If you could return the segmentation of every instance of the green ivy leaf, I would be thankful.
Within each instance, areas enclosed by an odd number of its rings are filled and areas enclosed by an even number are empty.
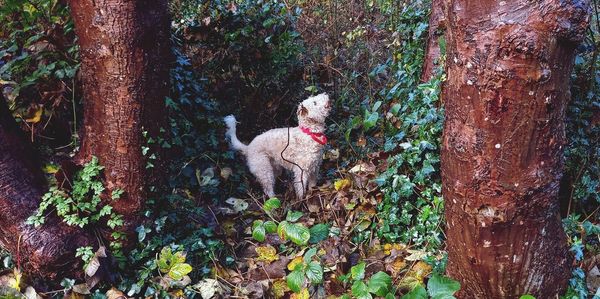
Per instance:
[[[366,265],[365,262],[360,262],[360,263],[356,265],[351,268],[351,273],[352,279],[357,280],[362,280],[364,277],[365,273],[365,269]]]
[[[305,275],[303,271],[299,270],[295,270],[286,276],[286,281],[289,288],[295,293],[299,293],[304,285],[305,281]]]
[[[528,294],[524,295],[523,295],[518,299],[537,299],[533,296]]]
[[[382,297],[386,295],[390,291],[392,283],[391,277],[385,272],[380,271],[372,275],[367,284],[369,291],[372,293]]]
[[[309,280],[314,284],[318,284],[322,282],[323,280],[323,269],[319,262],[313,261],[308,264],[306,271],[306,275]]]
[[[358,299],[372,299],[372,295],[369,293],[367,285],[362,281],[358,280],[353,283],[351,290],[352,291],[352,295]]]
[[[444,277],[434,273],[429,280],[427,284],[427,290],[429,294],[432,299],[449,299],[456,298],[452,295],[460,289],[460,283],[447,277]]]

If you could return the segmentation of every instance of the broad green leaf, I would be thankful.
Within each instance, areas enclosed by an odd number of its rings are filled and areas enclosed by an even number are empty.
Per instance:
[[[436,299],[445,299],[456,298],[452,295],[460,289],[460,283],[456,281],[446,277],[444,277],[434,273],[429,280],[427,284],[427,290],[431,298]]]
[[[401,299],[427,299],[428,297],[426,289],[421,285],[419,285],[416,287],[410,292],[402,296]]]
[[[173,266],[170,270],[168,274],[172,279],[177,280],[181,280],[184,276],[188,274],[192,271],[192,267],[189,264],[185,263],[178,263]]]
[[[310,237],[310,233],[308,228],[301,224],[291,223],[284,221],[282,221],[278,227],[278,233],[281,237],[283,232],[283,239],[285,240],[289,239],[294,243],[298,245],[306,245]]]
[[[354,280],[362,280],[364,277],[365,273],[365,269],[366,265],[365,262],[360,262],[360,263],[356,265],[351,268],[351,275]]]
[[[254,221],[253,222],[252,228],[253,230],[257,227],[262,225],[263,223],[263,221],[261,220],[256,220]]]
[[[314,244],[318,243],[326,239],[329,235],[330,225],[328,224],[316,224],[310,228],[310,235],[309,243]]]
[[[277,229],[277,233],[281,240],[287,240],[287,237],[285,232],[286,228],[289,224],[287,221],[281,221],[278,226]]]
[[[290,289],[291,290],[296,293],[300,292],[305,282],[305,275],[303,271],[299,270],[295,270],[288,274],[286,278],[287,284]]]
[[[319,262],[313,261],[308,264],[306,271],[306,275],[309,280],[314,284],[318,284],[322,282],[323,280],[323,269]]]
[[[307,264],[311,262],[313,256],[315,256],[317,252],[317,248],[310,248],[304,255],[303,260],[305,264]]]
[[[372,299],[372,295],[369,293],[367,285],[362,281],[358,280],[353,283],[351,290],[352,291],[352,295],[358,299]]]
[[[260,242],[264,242],[266,237],[266,233],[265,226],[262,224],[261,224],[253,228],[252,235],[255,240]]]
[[[371,276],[371,277],[367,283],[368,288],[370,292],[377,295],[382,297],[386,295],[389,291],[391,289],[392,281],[391,277],[385,272],[380,271]]]
[[[265,202],[263,207],[266,212],[268,213],[275,209],[280,208],[281,206],[281,201],[277,198],[271,198],[266,201]]]
[[[273,221],[268,221],[264,222],[264,227],[267,233],[275,233],[277,230],[277,224]]]
[[[286,218],[286,221],[293,222],[295,222],[300,219],[303,215],[303,213],[299,211],[288,211]]]
[[[523,295],[518,299],[537,299],[533,296],[528,294],[524,295]]]

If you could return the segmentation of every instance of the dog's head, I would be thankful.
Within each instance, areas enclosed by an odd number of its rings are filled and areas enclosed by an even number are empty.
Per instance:
[[[322,124],[324,124],[327,117],[331,111],[331,103],[329,97],[326,93],[323,93],[318,95],[310,97],[302,102],[298,107],[297,112],[299,123],[308,122]]]

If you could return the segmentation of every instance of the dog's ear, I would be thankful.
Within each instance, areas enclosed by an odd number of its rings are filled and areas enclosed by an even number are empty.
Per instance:
[[[306,116],[308,113],[308,109],[301,104],[298,106],[297,115],[300,116]]]

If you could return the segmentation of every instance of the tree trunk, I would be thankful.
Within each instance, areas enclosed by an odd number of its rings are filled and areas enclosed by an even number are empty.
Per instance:
[[[437,63],[441,55],[441,51],[439,42],[440,32],[445,29],[445,25],[444,2],[441,0],[432,0],[430,13],[428,34],[427,45],[424,60],[423,70],[421,76],[421,81],[426,82],[430,80],[436,73]]]
[[[66,225],[54,215],[48,215],[44,224],[37,228],[25,224],[27,218],[36,212],[45,189],[44,179],[40,166],[36,161],[36,155],[14,121],[3,98],[0,98],[0,246],[10,251],[17,262],[27,274],[25,278],[39,277],[49,281],[68,273],[69,277],[79,276],[83,274],[81,260],[75,257],[75,250],[81,246],[91,246],[97,243],[95,238],[87,233]]]
[[[554,298],[563,291],[570,276],[572,263],[558,211],[557,195],[563,167],[564,125],[566,105],[569,99],[569,84],[576,45],[583,37],[588,21],[588,3],[583,1],[542,0],[537,1],[447,0],[447,81],[444,88],[445,110],[445,123],[442,147],[442,174],[447,224],[448,274],[462,283],[461,298],[515,298],[529,293],[539,298]]]
[[[118,202],[110,202],[116,212],[125,216],[126,224],[125,231],[130,233],[137,225],[145,200],[149,195],[149,186],[157,183],[156,178],[147,168],[149,162],[155,165],[154,169],[159,168],[160,164],[147,158],[159,149],[153,148],[144,156],[141,148],[147,144],[142,132],[147,131],[150,137],[165,136],[160,131],[161,127],[166,127],[166,118],[164,100],[169,93],[170,31],[170,25],[166,0],[108,0],[86,1],[71,0],[70,5],[80,48],[84,89],[84,122],[82,148],[78,158],[80,162],[89,161],[92,155],[97,156],[100,162],[105,168],[105,179],[109,192],[118,188],[126,191]]]

